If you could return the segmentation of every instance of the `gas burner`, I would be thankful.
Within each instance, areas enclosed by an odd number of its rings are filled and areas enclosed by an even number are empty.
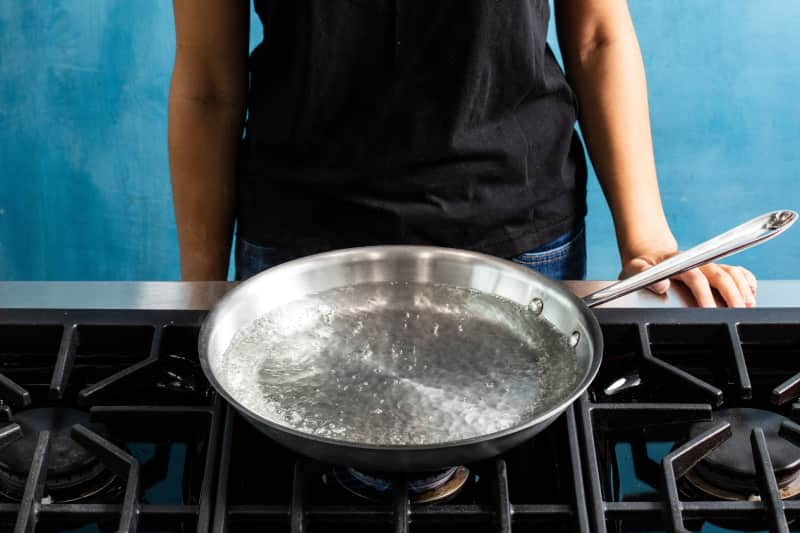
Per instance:
[[[407,476],[409,487],[409,497],[412,503],[430,503],[447,501],[457,495],[466,483],[469,477],[469,471],[466,467],[460,466],[433,472],[413,474]],[[370,501],[383,502],[391,498],[393,483],[385,473],[384,477],[359,471],[352,468],[334,468],[333,475],[338,484],[353,494]]]
[[[117,478],[102,462],[71,438],[70,432],[73,425],[80,424],[102,433],[102,428],[90,423],[88,414],[72,408],[38,408],[20,412],[13,420],[21,426],[23,437],[0,450],[0,498],[15,502],[22,500],[25,485],[40,431],[47,430],[51,433],[45,496],[53,503],[65,503],[88,500],[115,493],[114,487],[118,485]]]
[[[721,422],[725,421],[731,424],[732,436],[712,451],[690,471],[685,476],[688,483],[705,495],[724,500],[759,500],[757,476],[751,443],[751,433],[754,428],[759,427],[763,429],[769,454],[774,470],[781,498],[788,499],[800,494],[800,448],[791,443],[779,435],[780,426],[786,418],[779,414],[763,410],[748,408],[731,408],[713,412],[711,421],[694,424],[690,430],[690,437],[693,438]]]

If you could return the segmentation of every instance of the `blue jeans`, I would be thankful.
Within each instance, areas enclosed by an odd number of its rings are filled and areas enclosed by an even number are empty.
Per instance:
[[[553,279],[560,280],[583,280],[586,275],[586,254],[585,227],[582,225],[577,228],[568,232],[557,238],[535,249],[512,258],[511,260],[541,273]]]
[[[557,280],[584,279],[586,272],[586,250],[584,225],[581,226],[535,249],[511,258],[511,260]],[[296,258],[285,250],[259,245],[237,237],[235,255],[237,280],[244,280],[266,269]]]

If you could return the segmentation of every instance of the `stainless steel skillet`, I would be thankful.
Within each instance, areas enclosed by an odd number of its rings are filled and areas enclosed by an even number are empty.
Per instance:
[[[600,365],[603,344],[599,326],[590,308],[679,273],[763,242],[786,230],[798,217],[792,210],[767,213],[641,273],[579,300],[562,285],[510,261],[468,251],[422,246],[379,246],[329,252],[285,263],[243,282],[216,305],[203,324],[199,344],[202,367],[214,388],[257,428],[285,446],[322,461],[373,471],[394,472],[422,471],[480,460],[502,453],[546,428],[589,386]]]

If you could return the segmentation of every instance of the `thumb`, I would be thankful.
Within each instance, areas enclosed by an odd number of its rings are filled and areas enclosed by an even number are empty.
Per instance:
[[[640,257],[631,260],[626,264],[619,278],[626,278],[651,268],[655,264],[648,259]],[[648,286],[648,289],[657,294],[665,294],[670,286],[670,281],[669,279],[663,280]]]

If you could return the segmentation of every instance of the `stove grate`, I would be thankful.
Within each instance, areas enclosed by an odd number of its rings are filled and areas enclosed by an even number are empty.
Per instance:
[[[708,522],[736,531],[768,530],[788,533],[800,519],[800,499],[782,499],[762,428],[754,428],[749,439],[760,499],[733,501],[698,497],[683,490],[686,475],[712,451],[732,436],[730,424],[722,421],[691,440],[685,438],[692,423],[711,420],[712,412],[722,407],[757,407],[798,421],[800,384],[796,360],[790,360],[791,353],[800,353],[800,309],[718,310],[595,310],[607,339],[604,364],[597,381],[576,404],[586,476],[591,529],[594,533],[668,530],[672,533],[686,533],[699,530]],[[780,429],[782,437],[800,446],[800,426],[787,420]],[[620,449],[631,449],[629,464],[620,458]],[[621,371],[627,374],[624,379],[612,379]]]

